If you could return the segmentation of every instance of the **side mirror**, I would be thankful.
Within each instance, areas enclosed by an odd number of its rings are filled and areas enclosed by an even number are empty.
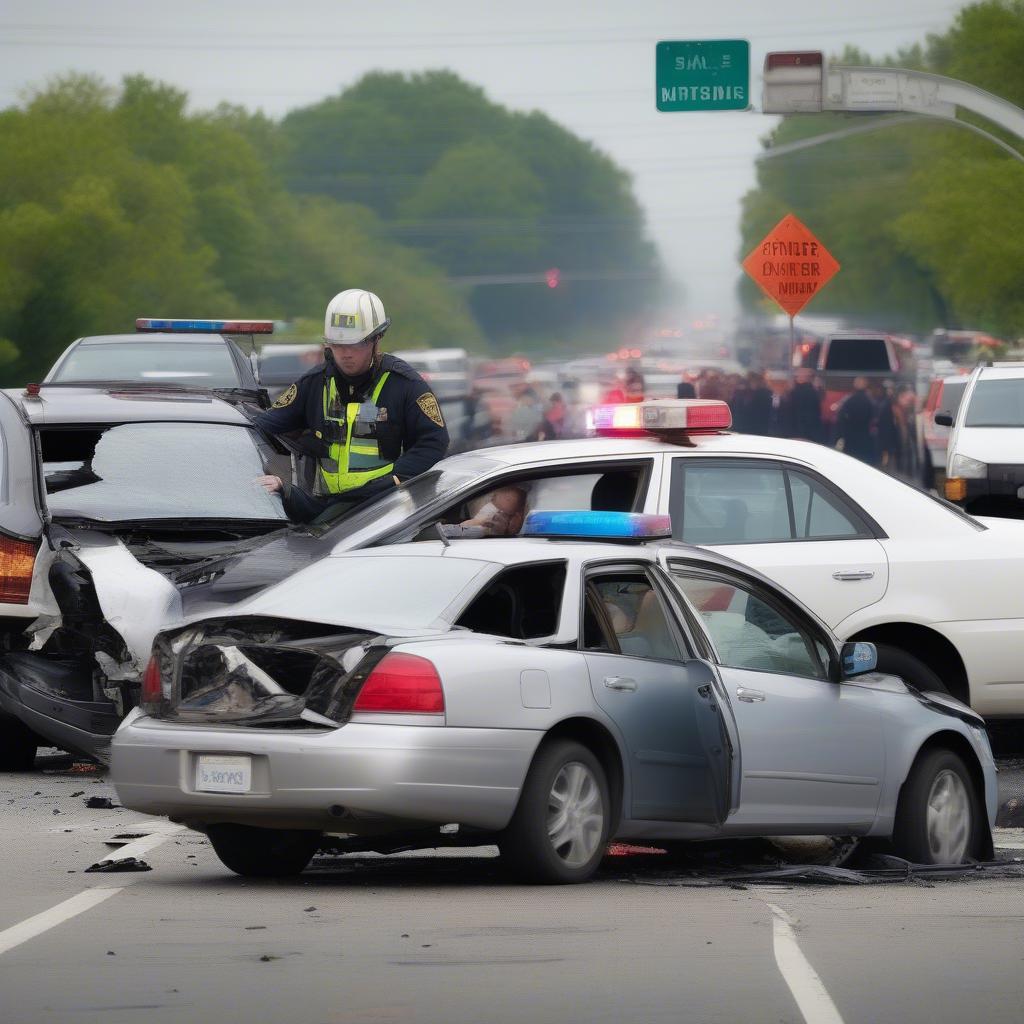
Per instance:
[[[843,645],[841,653],[841,659],[844,679],[873,671],[877,668],[878,660],[876,645],[869,642],[850,642]]]
[[[945,412],[936,412],[934,415],[934,421],[937,425],[949,427],[952,427],[954,422],[952,414]]]

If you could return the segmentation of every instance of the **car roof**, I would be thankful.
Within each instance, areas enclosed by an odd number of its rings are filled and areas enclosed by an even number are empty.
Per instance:
[[[6,393],[23,411],[32,426],[167,421],[250,425],[248,418],[234,406],[215,397],[193,392],[142,386],[127,388],[76,387],[64,386],[51,388],[44,385],[37,397],[28,396],[21,389],[6,389]]]
[[[725,432],[689,434],[688,439],[692,446],[683,446],[651,437],[623,438],[597,437],[496,446],[467,454],[482,456],[494,462],[508,466],[522,465],[527,466],[555,461],[584,461],[590,458],[645,456],[665,453],[676,454],[703,453],[744,454],[790,458],[818,466],[832,458],[845,459],[842,453],[811,442]],[[463,456],[449,456],[452,461]]]
[[[667,539],[628,544],[600,541],[553,538],[513,537],[508,538],[454,539],[447,541],[418,541],[338,552],[329,557],[342,559],[383,557],[388,558],[445,557],[490,563],[506,567],[547,561],[568,560],[577,563],[596,561],[646,562],[656,564],[660,553],[697,563],[708,569],[721,569],[737,573],[757,582],[772,592],[782,594],[831,633],[818,615],[778,583],[750,566],[713,550]]]
[[[141,333],[88,336],[77,339],[76,345],[91,345],[129,343],[140,343],[151,344],[155,342],[164,342],[176,345],[185,344],[200,344],[227,343],[230,339],[224,335],[215,333],[139,332]]]
[[[980,367],[979,378],[1014,379],[1024,378],[1024,363],[1004,363]]]

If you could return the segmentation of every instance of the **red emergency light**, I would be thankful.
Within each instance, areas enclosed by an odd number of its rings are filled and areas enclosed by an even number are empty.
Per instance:
[[[590,425],[593,432],[602,436],[632,437],[715,432],[729,429],[732,425],[731,412],[727,403],[716,400],[685,399],[681,400],[653,400],[648,402],[604,405],[595,407],[589,414]]]

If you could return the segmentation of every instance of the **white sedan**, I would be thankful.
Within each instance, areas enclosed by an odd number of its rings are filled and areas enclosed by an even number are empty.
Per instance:
[[[274,582],[307,563],[344,550],[437,537],[436,524],[471,521],[498,486],[515,485],[524,493],[525,511],[562,508],[670,513],[675,539],[716,549],[760,570],[817,611],[841,640],[865,640],[878,646],[880,670],[896,674],[924,690],[949,692],[989,718],[1024,716],[1024,522],[978,518],[833,449],[810,443],[725,432],[729,412],[723,403],[660,402],[615,407],[608,425],[634,435],[516,445],[453,457],[372,505],[312,531],[315,536],[278,538],[252,552],[181,579],[186,614],[208,612]],[[669,441],[639,434],[645,420],[659,430],[678,426],[677,414],[686,428]]]

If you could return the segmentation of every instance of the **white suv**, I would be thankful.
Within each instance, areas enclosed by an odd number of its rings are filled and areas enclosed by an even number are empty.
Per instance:
[[[1004,363],[976,368],[969,380],[954,421],[944,416],[941,422],[954,428],[948,444],[945,491],[946,497],[973,514],[1024,518],[1024,363]]]

